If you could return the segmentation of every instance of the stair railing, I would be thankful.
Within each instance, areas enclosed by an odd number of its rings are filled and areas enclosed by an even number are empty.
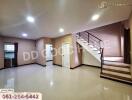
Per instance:
[[[104,61],[104,48],[102,48],[101,51],[101,58],[100,56],[101,62],[101,73],[102,73]]]
[[[102,74],[102,70],[104,57],[103,58],[104,54],[103,56],[104,52],[103,41],[96,36],[92,34],[87,31],[83,31],[85,32],[80,32],[76,34],[80,37],[78,38],[82,38],[90,44],[97,48],[98,50],[99,52],[100,50],[101,58],[100,57],[101,60],[101,72]]]
[[[84,32],[80,33],[82,32],[77,33],[78,36],[82,38],[90,44],[97,48],[100,52],[101,54],[101,50],[103,47],[103,41],[97,37],[90,33],[86,31]]]

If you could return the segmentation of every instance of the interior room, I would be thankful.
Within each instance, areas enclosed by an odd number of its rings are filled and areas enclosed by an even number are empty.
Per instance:
[[[1,0],[0,3],[0,100],[15,100],[15,94],[19,97],[18,99],[32,100],[34,97],[34,100],[91,100],[110,100],[112,97],[112,100],[132,100],[132,0],[85,0],[20,0],[22,1],[14,0]],[[10,96],[4,96],[7,92]],[[27,95],[23,97],[26,93]]]

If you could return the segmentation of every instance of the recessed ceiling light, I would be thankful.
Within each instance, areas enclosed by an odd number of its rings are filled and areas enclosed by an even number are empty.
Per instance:
[[[34,23],[35,21],[34,17],[30,16],[26,16],[28,17],[26,18],[28,22]]]
[[[51,88],[54,84],[54,82],[52,80],[50,83]]]
[[[64,31],[63,27],[62,29],[61,27],[59,30],[60,33],[63,33]]]
[[[22,33],[23,38],[24,37],[27,37],[29,35],[25,33]]]
[[[96,15],[93,15],[92,20],[94,21],[98,20],[100,16],[98,14],[94,14]]]

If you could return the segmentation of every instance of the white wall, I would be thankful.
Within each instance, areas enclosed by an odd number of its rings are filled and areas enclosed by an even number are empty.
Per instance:
[[[83,48],[82,60],[82,64],[90,65],[97,66],[101,66],[101,63],[93,56],[84,49]]]
[[[46,61],[53,60],[52,49],[53,51],[53,49],[51,44],[46,44]]]

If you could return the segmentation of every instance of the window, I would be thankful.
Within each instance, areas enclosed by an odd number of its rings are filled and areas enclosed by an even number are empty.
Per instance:
[[[7,59],[13,59],[15,56],[15,45],[13,44],[6,44],[4,45],[5,57]]]
[[[4,44],[4,50],[8,52],[14,52],[15,50],[15,49],[14,45],[10,44],[6,44],[5,46]]]

